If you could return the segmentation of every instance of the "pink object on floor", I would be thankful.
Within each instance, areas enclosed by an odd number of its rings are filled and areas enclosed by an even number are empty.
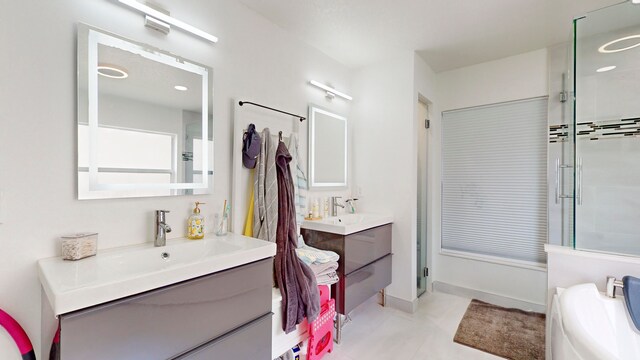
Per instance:
[[[307,360],[317,360],[322,358],[327,353],[333,351],[333,340],[334,318],[336,314],[335,307],[335,300],[329,298],[329,291],[328,286],[320,285],[319,288],[321,303],[321,310],[317,319],[313,322],[309,324],[309,334],[310,334],[307,353]]]
[[[319,285],[318,288],[320,296],[320,306],[324,305],[325,304],[329,301],[330,297],[330,290],[328,285]]]
[[[26,333],[16,320],[7,313],[0,309],[0,326],[4,327],[12,338],[16,344],[23,359],[35,360],[35,354],[31,343],[29,338]]]

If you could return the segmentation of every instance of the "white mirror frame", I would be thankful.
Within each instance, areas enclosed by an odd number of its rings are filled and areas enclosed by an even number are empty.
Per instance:
[[[87,42],[87,63],[86,74],[78,74],[79,89],[82,82],[86,80],[88,105],[79,104],[78,123],[80,125],[83,115],[81,109],[85,105],[89,132],[89,140],[88,149],[82,149],[89,152],[89,191],[117,190],[176,190],[209,189],[209,174],[214,169],[209,169],[209,146],[208,141],[202,141],[202,182],[196,183],[173,183],[99,184],[98,179],[98,167],[97,163],[98,145],[98,129],[99,125],[98,112],[98,45],[101,44],[121,49],[141,56],[152,61],[160,62],[173,67],[202,76],[202,134],[209,134],[209,128],[209,96],[212,91],[212,70],[207,67],[157,49],[145,44],[140,43],[97,29],[85,24],[78,24],[78,35],[79,47],[83,46],[80,42]],[[177,157],[177,149],[174,149],[174,156]]]
[[[309,136],[308,140],[309,146],[309,186],[313,189],[326,189],[347,188],[348,184],[348,127],[347,118],[336,114],[332,112],[314,105],[309,105]],[[315,139],[317,122],[316,117],[317,113],[331,117],[344,122],[344,139],[342,139],[344,146],[344,182],[320,182],[316,179],[317,177],[315,165],[317,154],[315,147],[316,143]],[[340,139],[336,139],[338,142]]]

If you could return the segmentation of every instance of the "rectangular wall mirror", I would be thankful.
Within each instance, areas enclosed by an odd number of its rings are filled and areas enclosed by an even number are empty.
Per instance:
[[[310,104],[309,111],[309,177],[310,187],[314,189],[343,188],[347,188],[347,171],[348,167],[347,140],[347,118]]]
[[[182,195],[209,193],[212,189],[213,151],[212,122],[212,69],[161,50],[79,23],[78,33],[78,199],[91,199]]]

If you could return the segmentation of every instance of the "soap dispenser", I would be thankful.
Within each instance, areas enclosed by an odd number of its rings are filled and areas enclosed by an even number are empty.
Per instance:
[[[206,204],[199,202],[195,202],[195,207],[193,210],[193,214],[189,217],[187,226],[188,232],[187,237],[190,239],[202,239],[204,236],[204,217],[200,213],[199,205]]]

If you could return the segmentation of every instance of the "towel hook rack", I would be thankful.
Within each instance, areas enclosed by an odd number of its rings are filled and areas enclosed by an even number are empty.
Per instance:
[[[305,117],[274,108],[252,102],[244,101],[239,101],[239,105],[242,106],[245,104],[248,104],[267,109],[273,111],[293,116],[299,118],[300,122],[301,122],[307,119]]]

